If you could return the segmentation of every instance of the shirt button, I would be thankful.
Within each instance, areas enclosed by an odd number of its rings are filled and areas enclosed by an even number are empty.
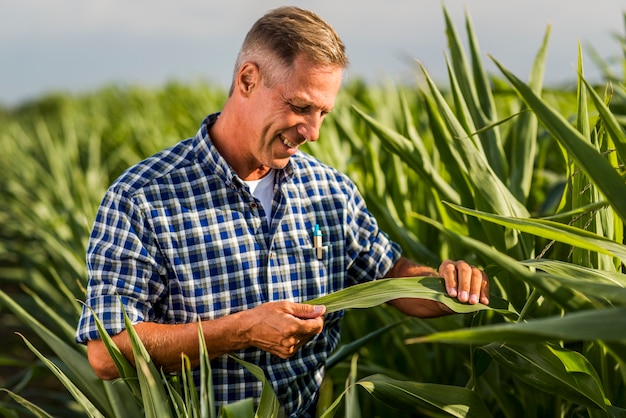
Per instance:
[[[278,356],[274,355],[272,355],[271,358],[271,362],[272,364],[276,364],[281,360]]]
[[[258,206],[256,202],[250,202],[250,207],[255,210],[255,208],[256,210]]]

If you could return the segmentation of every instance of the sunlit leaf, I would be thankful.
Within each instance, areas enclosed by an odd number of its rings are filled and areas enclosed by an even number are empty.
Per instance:
[[[440,414],[444,412],[454,417],[477,418],[486,418],[492,416],[490,412],[478,394],[468,389],[461,387],[396,380],[383,375],[372,375],[357,382],[376,398],[394,407],[400,407],[404,410],[421,414]]]
[[[541,390],[567,399],[577,404],[606,409],[606,401],[598,375],[591,365],[584,356],[577,352],[565,349],[556,345],[543,343],[529,344],[490,344],[482,348],[499,363],[515,375],[519,379]]]
[[[588,341],[601,340],[611,342],[619,342],[626,341],[626,308],[607,308],[601,309],[568,313],[564,315],[531,320],[526,322],[514,323],[485,325],[468,329],[460,329],[449,331],[443,331],[408,339],[407,344],[431,342],[442,342],[460,344],[488,344],[494,342],[525,342],[554,341],[558,340],[573,341],[579,340]]]
[[[490,297],[490,306],[479,304],[474,305],[458,302],[458,300],[447,295],[442,279],[438,277],[403,277],[377,280],[352,286],[322,297],[306,301],[305,303],[316,305],[324,305],[328,313],[351,308],[370,308],[397,298],[407,297],[432,300],[440,302],[457,313],[468,313],[483,310],[493,310],[499,313],[507,315],[516,313],[508,302],[495,296]]]
[[[233,355],[229,356],[245,368],[257,378],[262,384],[262,390],[258,408],[255,414],[255,417],[264,418],[274,418],[278,417],[279,409],[280,405],[271,385],[267,380],[263,371],[260,367],[251,363],[245,361]]]

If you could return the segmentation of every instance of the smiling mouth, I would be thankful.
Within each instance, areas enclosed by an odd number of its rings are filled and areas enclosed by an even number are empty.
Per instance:
[[[297,147],[305,142],[306,142],[306,138],[303,142],[299,143],[294,143],[281,134],[279,134],[279,137],[283,143],[283,144],[289,148],[297,148]]]

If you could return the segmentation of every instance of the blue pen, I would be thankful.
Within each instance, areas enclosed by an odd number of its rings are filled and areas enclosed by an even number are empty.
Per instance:
[[[313,246],[316,250],[316,254],[318,259],[322,259],[322,232],[318,224],[315,224],[314,228],[313,237]]]

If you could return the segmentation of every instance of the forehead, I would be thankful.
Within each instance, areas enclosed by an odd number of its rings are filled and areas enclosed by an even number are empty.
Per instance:
[[[332,108],[343,78],[343,67],[315,64],[304,58],[300,58],[295,60],[294,64],[286,80],[282,83],[281,94],[285,100],[295,100],[303,102],[302,104],[312,105],[324,109],[328,109]]]

